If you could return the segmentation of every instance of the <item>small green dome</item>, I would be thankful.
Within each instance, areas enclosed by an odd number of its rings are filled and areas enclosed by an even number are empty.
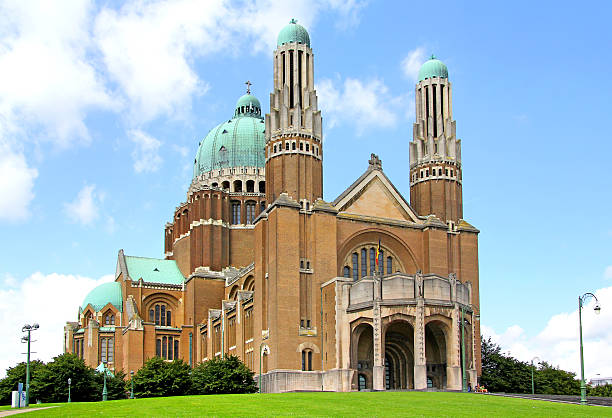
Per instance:
[[[238,99],[235,108],[235,116],[249,114],[261,115],[261,106],[259,100],[254,96],[248,93]]]
[[[295,43],[304,44],[310,47],[310,40],[309,35],[307,31],[303,26],[299,25],[295,19],[291,19],[290,23],[283,28],[280,32],[278,36],[277,43],[277,47],[289,43]]]
[[[431,58],[422,65],[419,72],[419,81],[422,81],[426,79],[435,77],[442,78],[448,78],[448,70],[446,65],[432,55]]]
[[[120,311],[122,311],[122,295],[121,284],[117,282],[112,282],[108,283],[104,283],[96,287],[88,293],[83,302],[82,306],[83,310],[90,303],[96,312],[97,312],[110,302],[113,305]]]
[[[265,164],[265,124],[261,114],[260,102],[256,97],[250,94],[246,94],[237,101],[233,118],[218,125],[209,132],[199,146],[194,163],[194,178],[206,172],[223,168],[238,167],[254,167],[263,168]]]

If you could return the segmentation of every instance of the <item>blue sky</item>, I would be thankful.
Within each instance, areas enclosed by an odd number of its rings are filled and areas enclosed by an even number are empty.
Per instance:
[[[597,319],[586,314],[587,372],[612,375],[612,361],[603,357],[612,350],[612,288],[612,204],[609,160],[612,150],[609,128],[612,90],[607,75],[612,64],[607,16],[612,12],[609,2],[585,2],[568,6],[555,2],[439,2],[434,7],[420,2],[301,1],[201,2],[188,0],[147,2],[10,2],[0,2],[0,230],[2,234],[0,262],[0,322],[6,339],[16,343],[0,350],[0,369],[12,364],[22,350],[17,341],[23,321],[41,321],[41,355],[47,357],[61,350],[61,323],[74,319],[81,299],[98,281],[110,280],[120,247],[132,255],[162,257],[163,227],[186,194],[197,144],[211,128],[232,115],[234,103],[244,92],[246,79],[266,110],[272,85],[272,54],[277,33],[293,16],[309,30],[315,57],[315,76],[324,123],[324,198],[332,201],[365,170],[371,151],[380,155],[385,172],[405,197],[409,199],[408,150],[414,118],[414,77],[419,65],[432,53],[447,64],[453,88],[453,110],[462,144],[465,218],[481,230],[479,245],[482,322],[486,333],[525,361],[535,355],[571,370],[577,370],[576,296],[596,290],[604,309]]]

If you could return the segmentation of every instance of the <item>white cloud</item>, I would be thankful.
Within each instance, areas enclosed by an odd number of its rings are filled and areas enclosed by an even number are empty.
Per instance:
[[[612,280],[612,266],[607,266],[604,272],[604,278]]]
[[[506,351],[520,360],[529,362],[535,356],[553,365],[580,375],[579,341],[578,326],[578,312],[577,305],[575,310],[558,314],[551,317],[543,330],[534,337],[530,337],[517,325],[513,325],[500,334],[491,328],[483,325],[482,332],[485,337],[489,336]],[[595,293],[601,306],[601,315],[596,315],[593,309],[595,301],[591,299],[584,307],[582,313],[585,369],[585,378],[593,377],[597,373],[612,377],[612,329],[609,325],[612,321],[612,287],[599,289]]]
[[[77,321],[78,308],[89,291],[100,283],[112,281],[113,275],[104,276],[99,279],[95,279],[79,276],[54,273],[47,275],[37,272],[21,281],[8,275],[0,289],[0,339],[3,343],[3,348],[0,352],[0,376],[4,376],[6,368],[11,367],[21,361],[25,361],[25,345],[19,342],[22,335],[21,329],[24,324],[38,323],[41,327],[31,335],[33,341],[31,350],[37,353],[32,355],[32,359],[40,359],[48,362],[52,357],[62,353],[63,341],[63,328],[66,321]]]
[[[132,122],[137,125],[161,116],[182,117],[190,109],[193,96],[205,93],[209,86],[194,70],[194,58],[220,53],[227,55],[237,55],[245,52],[256,53],[273,51],[278,31],[293,17],[298,17],[304,26],[311,27],[320,12],[326,10],[338,13],[340,22],[349,25],[358,22],[359,12],[365,3],[358,1],[322,0],[318,1],[304,0],[281,2],[270,0],[256,0],[249,2],[212,1],[188,0],[143,2],[134,0],[126,3],[118,10],[103,8],[95,20],[94,36],[110,78],[118,83],[130,106]]]
[[[116,108],[117,104],[111,97],[93,63],[89,29],[94,4],[90,1],[54,3],[42,0],[25,2],[17,1],[4,1],[0,6],[0,101],[0,122],[6,131],[32,141],[52,141],[64,147],[76,138],[89,141],[89,133],[84,121],[88,110],[92,108]]]
[[[402,108],[406,98],[399,96],[391,96],[386,85],[380,79],[372,79],[366,82],[356,79],[348,78],[338,87],[331,79],[322,79],[316,86],[319,102],[327,120],[327,128],[332,128],[339,124],[346,123],[354,124],[358,135],[362,135],[365,130],[376,127],[390,127],[396,124],[398,116],[394,109]]]
[[[132,155],[134,162],[134,169],[137,173],[150,172],[154,172],[158,170],[161,165],[163,160],[159,154],[159,149],[162,143],[158,140],[145,133],[140,130],[133,130],[129,132],[130,139],[135,145]]]
[[[85,185],[79,192],[74,201],[64,204],[66,213],[71,220],[81,223],[83,225],[89,225],[99,217],[99,205],[104,198],[104,194],[96,192],[96,185]]]
[[[23,153],[17,152],[7,142],[0,138],[0,220],[16,221],[26,219],[29,215],[29,207],[30,203],[34,197],[33,186],[34,188],[34,181],[38,175],[38,171],[28,166]]]
[[[406,77],[415,82],[418,78],[418,74],[420,69],[422,65],[426,60],[425,55],[425,51],[423,47],[418,47],[408,53],[406,57],[402,61],[401,66],[404,73]]]

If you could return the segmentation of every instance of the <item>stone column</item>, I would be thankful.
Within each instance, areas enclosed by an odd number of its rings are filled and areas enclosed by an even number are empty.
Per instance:
[[[427,375],[425,349],[425,328],[424,317],[425,312],[423,292],[423,278],[419,271],[415,277],[416,281],[417,299],[417,303],[415,323],[414,334],[414,389],[427,389]]]
[[[384,354],[384,343],[382,339],[381,309],[380,304],[381,300],[381,296],[380,280],[375,277],[373,284],[374,288],[373,315],[373,353],[374,357],[373,374],[373,390],[386,390],[385,381]]]
[[[447,348],[450,354],[450,361],[447,366],[447,388],[450,390],[462,390],[461,355],[461,339],[460,328],[461,314],[457,304],[455,304],[452,315],[451,346]]]

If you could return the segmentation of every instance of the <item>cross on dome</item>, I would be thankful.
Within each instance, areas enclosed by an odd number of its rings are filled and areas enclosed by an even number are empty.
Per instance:
[[[246,83],[245,81],[246,86],[247,84],[247,88],[246,92],[247,94],[251,94],[250,89],[250,87],[252,84],[248,79]]]

